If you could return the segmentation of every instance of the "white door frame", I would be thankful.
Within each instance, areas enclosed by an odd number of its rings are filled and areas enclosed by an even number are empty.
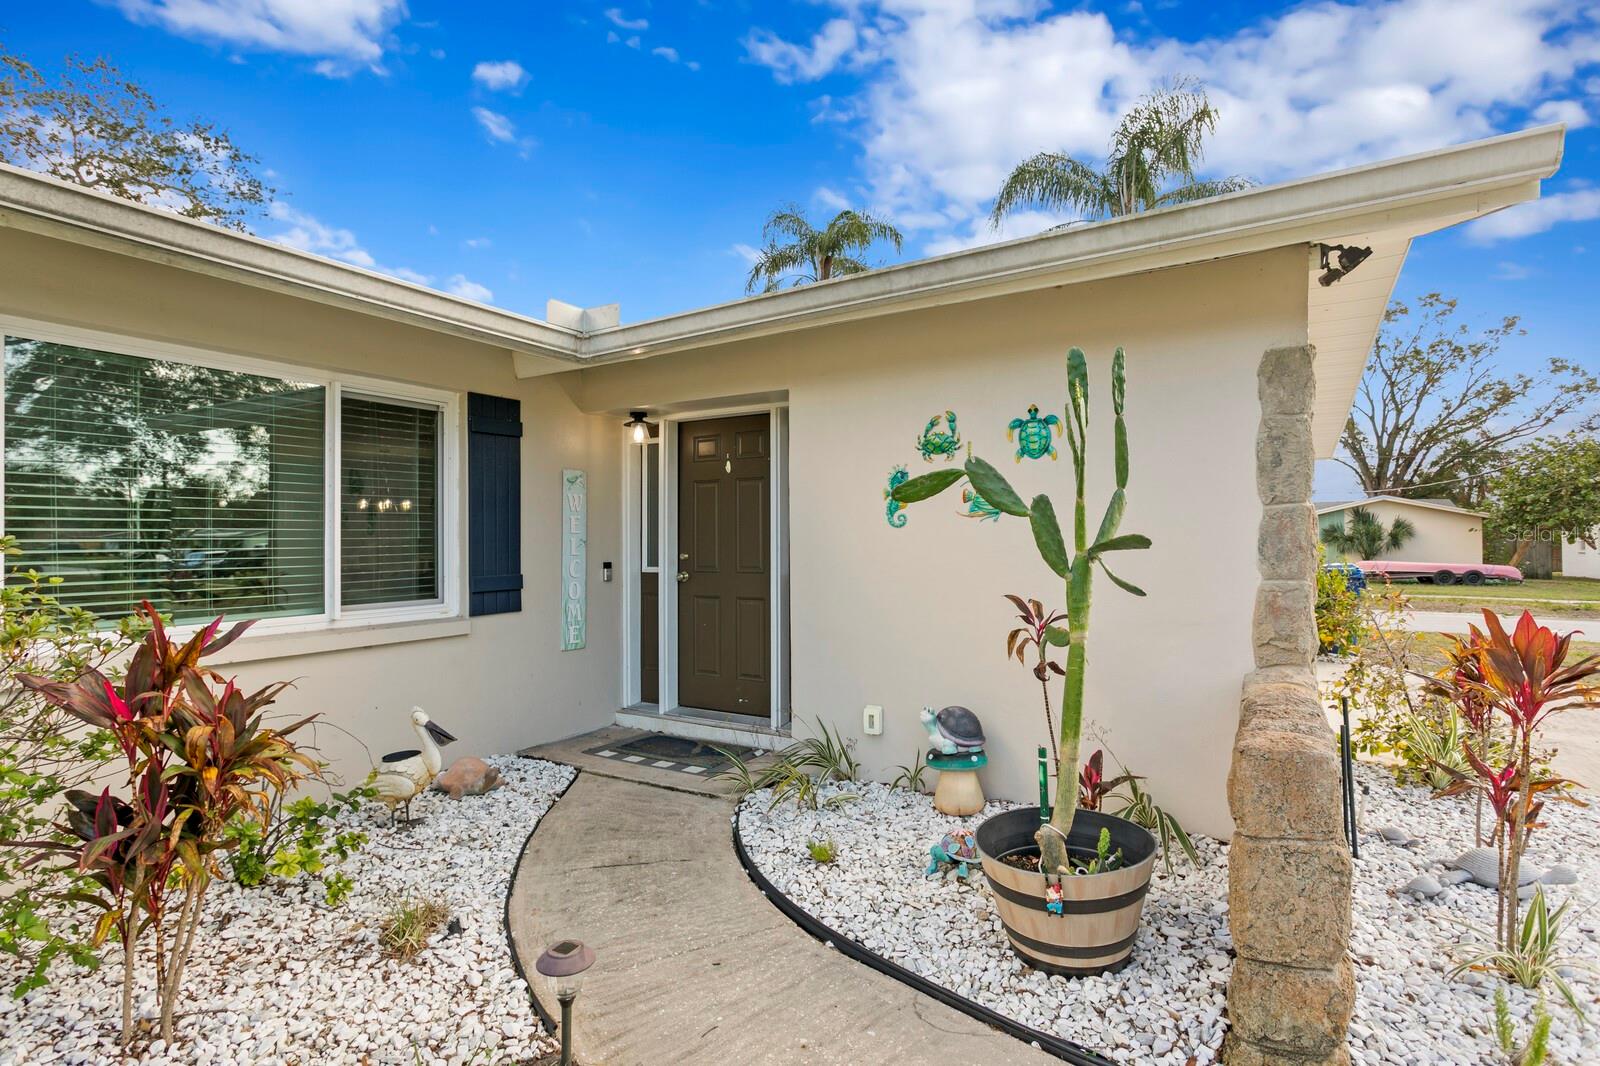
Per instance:
[[[702,407],[658,417],[660,513],[658,587],[659,703],[641,706],[640,625],[642,546],[642,487],[640,447],[627,438],[623,458],[623,616],[621,708],[635,708],[660,715],[697,713],[678,704],[678,581],[678,529],[677,442],[682,423],[764,412],[769,417],[770,553],[769,621],[771,692],[769,721],[750,718],[748,723],[771,731],[786,731],[789,722],[788,601],[788,407],[787,403]],[[737,729],[741,716],[699,711]]]

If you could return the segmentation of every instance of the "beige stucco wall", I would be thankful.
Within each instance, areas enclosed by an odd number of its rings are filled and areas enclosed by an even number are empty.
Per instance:
[[[1396,551],[1382,553],[1378,558],[1401,561],[1456,563],[1483,563],[1482,519],[1473,515],[1379,500],[1364,506],[1388,528],[1397,517],[1403,517],[1414,525],[1417,534]]]
[[[1024,800],[1034,796],[1034,751],[1046,739],[1037,683],[1003,652],[1014,611],[1001,595],[1011,592],[1061,605],[1062,585],[1040,562],[1025,522],[982,523],[957,517],[958,492],[912,507],[906,528],[886,525],[882,493],[892,466],[929,471],[913,446],[928,417],[953,408],[964,438],[1005,472],[1024,496],[1048,492],[1067,525],[1073,490],[1063,441],[1060,461],[1013,461],[1005,424],[1035,402],[1046,412],[1064,405],[1065,349],[1076,343],[1090,354],[1093,397],[1089,492],[1092,530],[1111,489],[1109,361],[1114,345],[1127,347],[1132,473],[1124,531],[1148,534],[1156,547],[1111,560],[1119,574],[1150,592],[1138,600],[1097,579],[1089,644],[1088,717],[1106,731],[1113,748],[1191,828],[1225,836],[1230,827],[1224,791],[1242,678],[1252,667],[1250,624],[1256,581],[1256,529],[1261,513],[1255,485],[1256,368],[1264,350],[1307,340],[1304,249],[1294,248],[1159,273],[915,312],[561,376],[583,409],[611,412],[786,390],[790,407],[790,528],[792,697],[797,729],[821,716],[855,739],[868,772],[887,776],[924,749],[917,713],[924,703],[968,705],[983,718],[990,738],[989,792]],[[882,737],[861,736],[861,708],[884,705],[887,723]]]
[[[447,755],[498,753],[608,724],[617,706],[618,682],[615,653],[620,585],[600,582],[600,562],[617,558],[621,438],[614,422],[579,413],[563,390],[546,379],[518,380],[503,350],[10,230],[0,230],[0,313],[458,391],[477,391],[521,399],[524,430],[522,455],[524,611],[473,619],[466,635],[256,661],[230,666],[247,686],[293,677],[297,685],[280,703],[296,715],[320,711],[333,729],[319,729],[316,742],[347,778],[366,770],[365,743],[374,754],[415,745],[408,718],[412,704],[421,705],[460,739]],[[583,651],[558,650],[560,470],[581,467],[589,474],[589,643]],[[319,645],[311,636],[296,642],[302,648]]]

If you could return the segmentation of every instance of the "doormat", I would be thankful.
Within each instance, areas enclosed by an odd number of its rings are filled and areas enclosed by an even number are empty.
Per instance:
[[[723,754],[707,743],[688,738],[650,733],[625,742],[588,749],[585,753],[609,759],[702,777],[710,776],[730,764]],[[743,760],[748,760],[759,753],[754,749],[724,745],[725,750]]]

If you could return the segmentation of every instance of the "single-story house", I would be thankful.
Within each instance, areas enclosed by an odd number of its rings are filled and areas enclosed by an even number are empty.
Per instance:
[[[1600,550],[1592,547],[1582,540],[1571,540],[1561,545],[1561,572],[1564,577],[1575,577],[1600,579]],[[1600,528],[1591,534],[1600,543]]]
[[[1426,563],[1473,564],[1483,563],[1483,513],[1463,508],[1446,499],[1413,499],[1383,495],[1358,500],[1318,503],[1316,507],[1320,531],[1347,527],[1350,512],[1358,508],[1368,511],[1388,530],[1397,518],[1403,518],[1415,528],[1415,534],[1398,549],[1380,553],[1376,559],[1411,560]],[[1328,548],[1329,561],[1343,556]]]
[[[1132,471],[1124,530],[1149,535],[1155,547],[1119,559],[1119,575],[1149,592],[1140,599],[1101,582],[1094,601],[1087,711],[1113,749],[1192,830],[1226,836],[1232,826],[1226,789],[1243,679],[1256,667],[1257,538],[1271,458],[1258,458],[1264,352],[1314,350],[1315,401],[1304,416],[1317,456],[1330,455],[1411,240],[1535,197],[1560,160],[1562,128],[1544,128],[1040,235],[625,325],[615,307],[552,306],[536,320],[14,168],[0,168],[0,327],[4,340],[4,522],[37,568],[64,576],[63,598],[111,615],[146,596],[190,623],[218,613],[262,620],[224,659],[246,685],[295,678],[285,711],[322,713],[321,752],[352,779],[380,752],[410,745],[409,709],[418,704],[460,739],[450,754],[502,752],[616,723],[771,747],[822,721],[852,740],[869,775],[921,755],[923,705],[972,707],[987,727],[989,794],[1029,798],[1044,730],[1032,675],[1005,655],[1011,592],[1061,606],[1062,585],[1039,561],[1026,522],[968,515],[955,492],[892,514],[885,492],[897,470],[935,470],[973,450],[1002,466],[1025,496],[1045,491],[1070,508],[1070,462],[1017,457],[1010,420],[1064,407],[1067,347],[1086,350],[1093,383],[1089,499],[1101,507],[1111,488],[1110,356],[1125,347]],[[955,455],[921,455],[917,443],[931,417],[962,438]],[[1408,501],[1393,505],[1459,523],[1465,514]],[[863,730],[867,708],[883,708],[881,729]]]

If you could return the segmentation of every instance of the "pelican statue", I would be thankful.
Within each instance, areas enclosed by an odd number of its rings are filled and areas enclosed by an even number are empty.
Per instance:
[[[420,749],[408,749],[385,754],[371,781],[376,791],[376,799],[388,807],[391,815],[391,825],[395,824],[397,806],[404,806],[407,825],[410,821],[409,803],[428,788],[441,771],[442,757],[439,747],[456,741],[454,736],[432,721],[420,707],[414,707],[410,716],[412,725],[421,745]]]

